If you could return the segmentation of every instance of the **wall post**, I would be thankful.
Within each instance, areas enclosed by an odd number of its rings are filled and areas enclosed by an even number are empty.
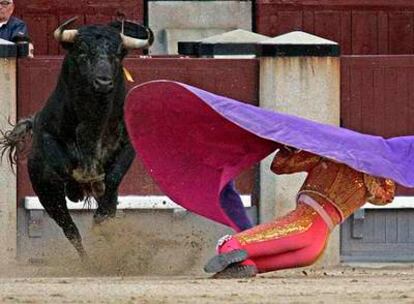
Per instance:
[[[17,195],[17,180],[16,176],[12,171],[6,158],[5,157],[0,165],[0,188],[1,186],[0,196],[0,265],[8,265],[15,261],[16,255],[17,226],[16,217],[17,207],[16,209]],[[13,43],[0,39],[0,130],[5,130],[10,129],[9,121],[14,124],[16,120],[16,94],[17,90],[16,77],[16,68],[17,46]]]
[[[340,125],[340,49],[337,43],[306,33],[297,31],[286,34],[258,43],[257,52],[260,59],[260,83],[259,102],[261,107],[298,116],[316,121],[333,125]],[[296,206],[295,200],[296,194],[303,182],[306,175],[302,173],[290,175],[276,176],[269,169],[273,154],[261,163],[260,200],[260,222],[265,222],[285,214]],[[322,264],[327,265],[339,264],[339,228],[332,233]]]

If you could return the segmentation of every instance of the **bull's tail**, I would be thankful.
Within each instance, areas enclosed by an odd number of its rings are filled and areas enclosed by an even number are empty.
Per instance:
[[[35,115],[27,118],[22,119],[13,125],[9,122],[13,129],[5,131],[0,130],[0,162],[6,154],[11,167],[17,164],[18,159],[18,155],[25,155],[28,150],[28,143],[32,136],[32,133],[34,122]]]

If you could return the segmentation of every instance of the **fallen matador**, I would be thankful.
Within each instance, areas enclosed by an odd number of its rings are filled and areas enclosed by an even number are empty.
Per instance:
[[[326,246],[330,231],[368,201],[375,204],[383,205],[392,202],[395,190],[395,183],[389,179],[377,178],[357,171],[343,164],[337,163],[310,153],[302,151],[293,151],[283,147],[277,154],[272,164],[272,170],[277,174],[286,174],[304,171],[308,172],[308,176],[298,194],[296,209],[285,216],[277,219],[267,224],[262,224],[232,236],[225,236],[219,242],[218,255],[209,261],[205,268],[206,272],[218,272],[217,277],[246,277],[253,276],[259,272],[265,272],[294,267],[308,266],[315,262],[322,254]]]
[[[322,124],[285,114],[273,112],[210,93],[184,84],[168,81],[155,81],[136,87],[129,93],[125,110],[126,125],[134,146],[149,173],[167,195],[177,203],[191,211],[231,227],[237,231],[236,235],[223,237],[218,243],[218,255],[212,258],[205,267],[206,272],[217,273],[215,277],[247,277],[274,270],[312,264],[323,253],[330,231],[344,220],[367,201],[378,204],[390,203],[394,197],[395,183],[414,188],[414,155],[414,135],[387,139],[381,137],[362,134],[342,128]],[[297,196],[297,208],[286,216],[253,228],[232,182],[236,176],[274,151],[278,151],[270,169],[278,175],[304,171],[309,175]]]

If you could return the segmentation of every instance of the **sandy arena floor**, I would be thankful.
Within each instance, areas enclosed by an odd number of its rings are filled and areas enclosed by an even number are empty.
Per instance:
[[[0,278],[0,303],[192,303],[202,304],[207,303],[414,303],[414,268],[410,266],[389,266],[378,268],[347,267],[325,270],[309,270],[281,271],[265,275],[252,279],[216,280],[206,277],[194,276],[181,277],[177,276],[153,277],[149,276],[137,277],[115,277],[61,276],[53,272],[49,272],[43,267],[19,267],[13,271],[2,271]]]

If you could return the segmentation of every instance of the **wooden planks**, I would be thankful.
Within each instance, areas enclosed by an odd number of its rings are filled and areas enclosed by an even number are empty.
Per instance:
[[[340,59],[342,64],[341,79],[341,123],[343,127],[374,135],[379,135],[387,138],[397,136],[414,135],[414,107],[413,103],[414,89],[411,84],[414,80],[414,56],[344,56]],[[410,190],[400,187],[398,191],[399,195],[414,195],[414,190]]]
[[[341,46],[342,54],[414,54],[414,36],[413,32],[414,24],[414,3],[410,1],[391,1],[387,0],[379,1],[347,1],[343,0],[329,1],[311,1],[301,0],[282,1],[258,0],[255,5],[256,13],[256,28],[258,32],[273,37],[294,30],[301,30],[338,42]]]
[[[144,0],[137,1],[133,0],[118,1],[79,0],[70,2],[61,0],[56,1],[36,0],[30,1],[26,0],[16,1],[16,15],[25,21],[28,25],[30,35],[34,43],[36,55],[55,55],[63,53],[53,38],[53,31],[62,22],[74,16],[79,16],[78,20],[75,24],[75,26],[86,24],[102,24],[115,19],[117,14],[121,13],[125,14],[127,18],[142,23],[144,19]]]
[[[358,239],[352,238],[351,232],[352,230],[352,219],[347,220],[342,229],[341,248],[342,259],[346,261],[358,261],[383,262],[387,261],[392,262],[413,262],[412,252],[414,248],[414,222],[411,220],[414,214],[413,209],[398,209],[396,210],[369,210],[365,215],[365,219],[363,225],[362,238]]]

